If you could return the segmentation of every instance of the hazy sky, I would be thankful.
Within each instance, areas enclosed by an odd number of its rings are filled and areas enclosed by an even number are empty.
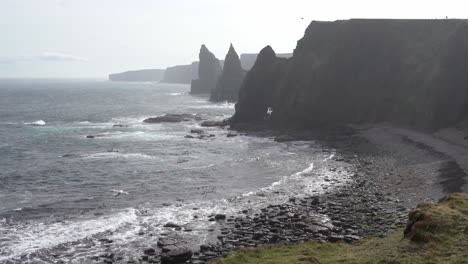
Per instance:
[[[200,45],[204,43],[218,58],[223,59],[231,41],[239,53],[254,53],[269,44],[278,52],[292,52],[297,40],[301,38],[306,27],[313,20],[331,20],[353,18],[445,18],[445,16],[463,18],[467,18],[468,0],[388,0],[384,1],[372,0],[290,0],[286,1],[264,0],[0,0],[0,77],[91,77],[106,78],[108,73],[135,69],[158,68],[188,63],[197,60]]]

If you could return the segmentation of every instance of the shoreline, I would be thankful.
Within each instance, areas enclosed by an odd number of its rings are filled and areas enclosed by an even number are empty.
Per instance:
[[[305,132],[283,133],[271,130],[262,130],[257,127],[253,130],[232,130],[249,135],[269,137],[274,136],[276,141],[283,142],[301,140],[316,140],[323,144],[336,150],[337,154],[332,160],[348,163],[356,169],[350,184],[319,195],[301,198],[290,197],[289,202],[279,205],[271,205],[252,215],[246,210],[243,217],[220,215],[213,215],[217,223],[216,238],[209,244],[201,245],[199,250],[193,250],[183,241],[177,241],[177,232],[168,233],[160,239],[159,249],[146,251],[141,260],[151,263],[191,263],[195,264],[208,263],[212,260],[239,249],[274,244],[295,244],[307,241],[332,242],[342,241],[350,242],[367,237],[383,237],[393,231],[405,226],[408,213],[413,207],[422,202],[436,201],[449,192],[458,191],[467,191],[464,164],[459,165],[449,154],[439,150],[437,143],[435,147],[428,144],[428,138],[423,143],[414,138],[423,133],[382,125],[378,125],[368,128],[347,129],[326,135],[311,131]],[[177,257],[185,255],[186,262],[177,262]],[[432,135],[424,134],[431,139]],[[188,258],[189,250],[192,257]],[[158,255],[159,250],[164,253]]]

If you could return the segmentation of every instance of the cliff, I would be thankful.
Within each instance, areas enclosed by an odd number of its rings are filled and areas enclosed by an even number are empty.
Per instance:
[[[240,59],[232,44],[231,44],[228,52],[224,61],[224,65],[222,74],[217,83],[216,87],[212,90],[210,98],[211,101],[237,101],[240,87],[245,76],[245,72],[242,68]]]
[[[263,120],[270,106],[273,110],[271,117],[272,122],[281,127],[294,125],[309,127],[341,125],[351,123],[375,122],[386,121],[405,126],[421,129],[433,130],[453,126],[468,118],[468,39],[468,22],[464,20],[348,20],[331,22],[312,22],[307,29],[303,38],[298,42],[292,58],[278,68],[278,59],[269,51],[267,60],[261,63],[257,61],[241,87],[240,96],[233,121],[238,122]]]
[[[109,77],[109,81],[133,82],[157,82],[161,80],[165,72],[165,70],[157,69],[146,69],[144,70],[140,70],[121,72],[123,73],[110,74]]]
[[[244,54],[241,54],[240,58],[242,67],[245,70],[250,70],[253,66],[254,65],[258,55],[257,53],[248,53]],[[279,53],[275,55],[280,58],[289,58],[293,56],[293,54],[291,53]]]
[[[181,65],[170,67],[167,68],[165,72],[164,76],[161,81],[163,83],[173,83],[190,84],[193,79],[197,79],[198,77],[198,62],[193,62],[192,64],[186,65]]]
[[[192,81],[191,86],[191,94],[210,94],[213,89],[215,89],[217,83],[220,76],[222,72],[222,68],[219,60],[209,51],[205,45],[202,45],[200,50],[199,57],[200,59],[198,71],[198,79]]]
[[[278,58],[273,50],[270,46],[266,46],[259,54],[254,65],[250,71],[248,71],[239,91],[239,99],[236,105],[236,112],[232,119],[233,122],[250,122],[263,120],[267,114],[268,108],[272,106],[273,95],[273,91],[278,88],[287,66],[287,59],[282,58]]]

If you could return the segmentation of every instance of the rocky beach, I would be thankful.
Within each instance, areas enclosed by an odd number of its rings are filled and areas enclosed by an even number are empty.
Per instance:
[[[451,192],[467,192],[465,168],[468,155],[468,148],[463,148],[429,134],[394,127],[387,124],[370,126],[352,127],[322,131],[276,131],[256,126],[252,129],[244,129],[235,133],[249,136],[274,138],[280,144],[293,144],[297,142],[318,141],[325,146],[324,151],[334,152],[327,161],[328,170],[346,175],[339,179],[330,179],[324,174],[325,192],[319,195],[296,197],[292,194],[287,202],[268,206],[257,211],[242,210],[235,215],[217,214],[208,215],[208,220],[213,222],[208,242],[199,246],[184,240],[180,233],[191,232],[189,225],[166,223],[164,232],[156,246],[144,249],[139,261],[154,263],[208,263],[212,260],[232,252],[245,248],[253,248],[261,245],[288,244],[296,244],[308,241],[349,243],[369,237],[383,237],[406,226],[408,213],[419,203],[436,201]],[[113,255],[100,258],[110,263],[119,262]],[[458,149],[457,156],[447,151]],[[252,194],[262,196],[262,191]]]

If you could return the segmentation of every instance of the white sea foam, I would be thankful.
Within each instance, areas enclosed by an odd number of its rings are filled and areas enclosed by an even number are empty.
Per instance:
[[[168,134],[161,131],[147,131],[149,132],[141,131],[124,132],[122,131],[116,131],[114,132],[105,132],[97,135],[95,139],[111,139],[115,140],[117,139],[134,140],[149,141],[147,140],[153,141],[174,139],[178,139],[182,140],[184,138],[182,137],[178,137],[175,135]]]
[[[129,153],[109,152],[105,152],[101,153],[97,153],[86,155],[85,158],[90,159],[111,159],[115,158],[134,159],[157,159],[157,157],[144,154],[140,153]]]
[[[112,215],[104,216],[96,219],[59,222],[51,224],[37,223],[13,227],[9,226],[5,228],[0,224],[0,232],[3,238],[11,239],[8,244],[4,245],[0,244],[0,262],[39,250],[53,247],[65,243],[80,240],[95,234],[101,233],[107,231],[113,231],[126,224],[137,224],[137,210],[133,209],[127,209],[123,211]]]
[[[204,105],[192,106],[193,108],[200,109],[233,109],[235,108],[235,104],[233,103],[227,103],[227,102],[225,103],[216,104]]]
[[[211,164],[209,165],[197,167],[193,167],[183,168],[185,170],[191,170],[200,169],[209,168],[215,166],[215,164]]]
[[[40,126],[45,126],[46,124],[46,122],[42,120],[38,120],[33,122],[28,122],[24,123],[25,125]]]

